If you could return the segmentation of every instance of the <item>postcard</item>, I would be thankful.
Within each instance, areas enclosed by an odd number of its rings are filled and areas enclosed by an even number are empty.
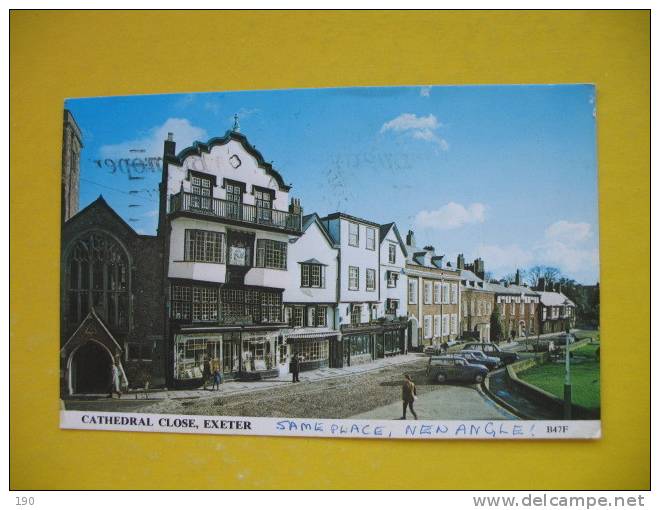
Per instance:
[[[69,99],[64,104],[62,158],[60,377],[60,426],[65,429],[383,439],[511,439],[600,437],[600,370],[598,214],[595,85],[414,86],[226,92]]]

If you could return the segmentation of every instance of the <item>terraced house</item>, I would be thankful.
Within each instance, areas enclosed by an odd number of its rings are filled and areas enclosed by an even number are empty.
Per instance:
[[[485,273],[483,260],[478,258],[471,264],[465,264],[463,254],[458,254],[456,267],[460,273],[461,289],[461,333],[464,338],[471,338],[484,342],[490,342],[490,322],[495,300],[495,295],[493,291],[488,289],[484,279]]]
[[[459,337],[460,295],[460,272],[448,265],[442,255],[436,255],[434,247],[430,246],[419,248],[416,244],[414,232],[409,230],[406,239],[406,249],[408,253],[405,270],[408,284],[409,348],[418,350],[429,345],[437,345]]]
[[[522,282],[520,271],[517,269],[515,278],[513,282],[486,283],[485,288],[494,292],[499,311],[504,338],[509,339],[519,338],[538,334],[540,330],[539,317],[540,294]]]
[[[302,235],[302,213],[299,201],[288,202],[290,187],[279,174],[234,126],[234,130],[204,143],[197,142],[177,154],[172,134],[164,143],[163,176],[160,188],[160,211],[158,233],[164,242],[166,287],[167,336],[170,343],[169,375],[175,386],[199,383],[205,359],[224,372],[226,378],[255,379],[279,375],[281,364],[286,362],[285,345],[280,337],[280,329],[286,325],[283,313],[283,291],[292,277],[289,244]]]

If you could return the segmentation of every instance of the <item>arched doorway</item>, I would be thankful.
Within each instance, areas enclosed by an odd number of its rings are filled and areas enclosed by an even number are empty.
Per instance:
[[[408,322],[408,335],[409,349],[416,349],[418,346],[418,322],[415,316],[411,316]]]
[[[524,336],[526,332],[525,331],[525,323],[524,321],[520,321],[518,325],[518,335],[516,336],[520,337]]]
[[[71,355],[70,378],[70,387],[74,393],[80,394],[101,393],[109,393],[111,384],[111,375],[112,357],[105,347],[96,341],[88,341],[75,350]]]

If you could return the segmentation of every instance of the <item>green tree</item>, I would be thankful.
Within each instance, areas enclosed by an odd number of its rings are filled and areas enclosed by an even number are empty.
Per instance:
[[[497,343],[501,342],[504,338],[503,330],[502,327],[500,310],[498,304],[495,304],[493,311],[490,318],[490,327],[491,339]]]

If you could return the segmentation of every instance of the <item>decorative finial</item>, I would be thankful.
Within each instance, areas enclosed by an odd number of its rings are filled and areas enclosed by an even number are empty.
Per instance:
[[[236,132],[240,132],[240,128],[238,114],[235,114],[234,117],[234,122],[233,126],[232,131]]]

